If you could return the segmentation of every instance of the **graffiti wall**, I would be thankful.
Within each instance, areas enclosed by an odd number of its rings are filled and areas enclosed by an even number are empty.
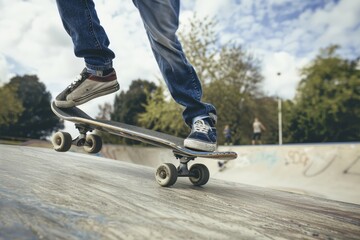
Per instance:
[[[238,160],[225,163],[224,168],[217,172],[213,169],[217,178],[265,187],[312,195],[342,201],[360,204],[360,144],[323,144],[319,145],[297,145],[275,146],[257,146],[237,147],[231,148],[239,154]],[[231,149],[223,147],[222,150],[229,150]]]

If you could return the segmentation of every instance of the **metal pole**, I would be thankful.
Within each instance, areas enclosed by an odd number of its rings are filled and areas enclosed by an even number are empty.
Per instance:
[[[279,96],[278,98],[278,117],[279,133],[279,145],[282,145],[282,102]]]
[[[282,102],[280,97],[278,95],[278,121],[279,137],[279,145],[282,145]],[[280,78],[281,73],[282,72],[278,72],[277,74]]]

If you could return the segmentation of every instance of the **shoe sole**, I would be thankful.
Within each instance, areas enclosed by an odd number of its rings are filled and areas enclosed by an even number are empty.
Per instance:
[[[213,144],[196,140],[190,139],[185,139],[184,142],[184,146],[187,148],[196,150],[201,151],[212,152],[216,150],[216,144]]]
[[[95,98],[99,97],[116,92],[117,91],[120,89],[120,86],[117,82],[117,85],[107,88],[101,90],[96,92],[92,92],[91,94],[75,99],[72,100],[62,101],[55,100],[55,105],[60,108],[68,108],[77,106],[85,103]]]

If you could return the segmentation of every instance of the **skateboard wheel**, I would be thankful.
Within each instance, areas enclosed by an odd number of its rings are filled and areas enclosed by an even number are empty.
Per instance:
[[[193,185],[198,186],[204,185],[208,182],[210,175],[208,168],[205,165],[201,164],[195,164],[190,167],[190,172],[193,176],[189,178]]]
[[[156,180],[160,186],[167,187],[174,185],[177,180],[177,177],[178,175],[176,167],[173,164],[169,163],[164,163],[158,167],[155,176]]]
[[[100,136],[93,134],[88,134],[86,137],[86,141],[84,146],[84,150],[89,153],[96,153],[100,152],[100,151],[102,147],[102,140]]]
[[[59,152],[64,152],[68,151],[71,147],[72,143],[72,138],[70,134],[66,132],[58,132],[56,133],[55,133],[52,139],[52,143],[55,150]]]

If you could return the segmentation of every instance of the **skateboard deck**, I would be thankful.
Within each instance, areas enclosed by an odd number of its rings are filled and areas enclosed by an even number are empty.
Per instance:
[[[87,140],[87,132],[94,130],[98,130],[126,138],[135,140],[155,146],[166,148],[172,150],[176,158],[180,159],[180,165],[177,170],[178,174],[176,175],[191,177],[191,173],[184,164],[187,165],[188,161],[193,160],[198,157],[221,160],[231,160],[236,159],[237,155],[235,152],[206,152],[189,149],[184,147],[184,139],[167,134],[127,124],[113,121],[94,119],[77,107],[65,108],[58,108],[53,101],[51,107],[53,112],[60,118],[67,121],[73,122],[79,130],[80,135],[77,139],[71,140],[70,145],[86,146],[86,142],[94,143],[99,140],[96,138],[92,138],[92,140]],[[58,135],[61,133],[57,133],[57,139],[53,140],[55,150],[57,150],[55,146],[57,145],[61,146],[68,136]],[[164,172],[175,171],[172,169],[168,170],[166,165]],[[64,150],[67,151],[70,146]],[[69,138],[66,142],[70,142]]]
[[[95,129],[112,134],[150,144],[156,146],[172,149],[177,154],[187,157],[198,157],[211,158],[225,160],[231,160],[236,158],[237,154],[234,152],[205,152],[193,150],[184,147],[184,139],[167,134],[139,127],[113,121],[93,119],[80,109],[76,107],[68,108],[57,108],[53,102],[51,106],[53,111],[59,118],[79,124],[83,124],[91,129]]]

